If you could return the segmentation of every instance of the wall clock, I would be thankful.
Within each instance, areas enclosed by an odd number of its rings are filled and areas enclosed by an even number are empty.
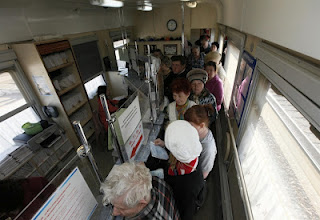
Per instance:
[[[167,23],[167,29],[170,31],[175,31],[177,27],[177,23],[176,20],[172,19],[170,19]]]

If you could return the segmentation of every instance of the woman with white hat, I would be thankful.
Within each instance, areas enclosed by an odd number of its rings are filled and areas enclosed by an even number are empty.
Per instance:
[[[191,220],[196,209],[197,199],[204,186],[204,182],[200,166],[197,166],[200,154],[202,150],[202,146],[199,140],[199,136],[197,130],[188,122],[184,120],[178,120],[169,124],[165,132],[165,139],[166,147],[170,152],[169,167],[167,172],[165,175],[165,179],[172,188],[182,220]]]

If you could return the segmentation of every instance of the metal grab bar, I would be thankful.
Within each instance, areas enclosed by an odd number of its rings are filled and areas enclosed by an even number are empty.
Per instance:
[[[84,156],[87,156],[90,162],[98,180],[100,184],[104,180],[99,172],[98,167],[92,154],[90,145],[89,144],[83,131],[82,127],[80,123],[80,121],[74,121],[73,124],[77,132],[79,137],[82,144],[82,145],[78,150],[80,150],[83,145],[84,149],[84,152],[81,153],[84,153]]]
[[[240,161],[238,154],[238,151],[236,147],[236,142],[234,136],[232,127],[230,121],[229,117],[226,115],[227,120],[231,138],[232,145],[234,152],[235,166],[237,173],[237,177],[239,185],[240,192],[242,196],[244,202],[244,206],[247,218],[247,219],[251,220],[255,219],[253,217],[249,199],[245,182],[241,166]]]

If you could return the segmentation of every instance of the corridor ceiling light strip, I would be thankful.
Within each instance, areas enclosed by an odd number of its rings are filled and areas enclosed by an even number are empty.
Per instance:
[[[192,8],[196,8],[197,4],[197,2],[195,1],[193,2],[186,2],[187,7]]]
[[[123,7],[124,3],[122,1],[112,0],[90,0],[90,3],[93,5],[107,7],[114,7],[116,8]]]
[[[152,3],[147,1],[146,0],[143,4],[137,7],[137,10],[146,11],[152,11],[153,7],[152,9]]]
[[[124,3],[122,1],[110,0],[103,0],[101,6],[108,7],[114,7],[118,8],[119,7],[123,7]]]

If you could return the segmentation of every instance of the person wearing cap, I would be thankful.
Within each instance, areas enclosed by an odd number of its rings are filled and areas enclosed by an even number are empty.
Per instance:
[[[172,188],[173,192],[181,217],[181,219],[186,220],[192,219],[194,213],[196,209],[198,198],[202,191],[204,186],[204,182],[200,166],[198,166],[199,161],[199,157],[202,151],[202,146],[199,140],[199,136],[197,130],[188,122],[184,120],[178,120],[169,124],[165,133],[165,146],[170,151],[169,166],[167,174],[165,176],[165,180]]]
[[[215,96],[217,105],[217,111],[220,111],[223,99],[224,94],[223,83],[219,76],[218,75],[216,69],[216,63],[212,62],[214,61],[210,61],[205,65],[205,69],[208,74],[208,80],[205,85],[206,88]]]
[[[200,105],[209,104],[211,104],[214,110],[214,115],[213,113],[212,119],[216,119],[218,115],[216,100],[215,96],[207,89],[205,87],[206,82],[208,79],[208,75],[206,71],[202,69],[194,69],[190,71],[189,71],[187,75],[187,77],[191,84],[192,91],[189,97],[189,100],[191,100]]]

